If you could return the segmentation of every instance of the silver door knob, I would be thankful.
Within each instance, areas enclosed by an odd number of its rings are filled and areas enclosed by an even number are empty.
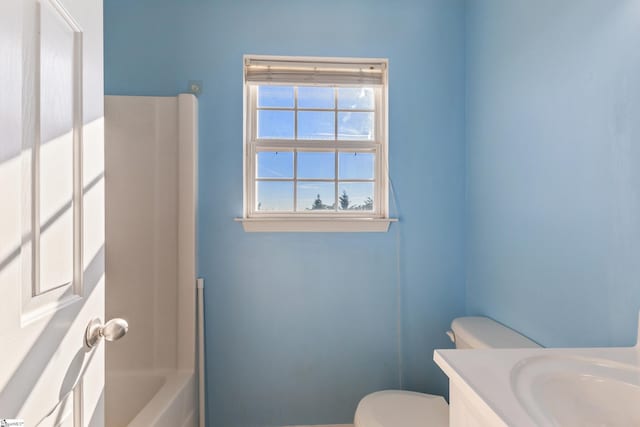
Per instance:
[[[85,335],[85,340],[86,346],[90,349],[97,345],[102,338],[108,341],[115,341],[123,337],[128,332],[128,324],[126,320],[119,318],[112,319],[103,325],[99,318],[96,318],[91,321],[87,327]]]

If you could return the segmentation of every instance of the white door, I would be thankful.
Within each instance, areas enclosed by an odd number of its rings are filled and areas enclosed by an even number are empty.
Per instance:
[[[92,318],[104,319],[104,208],[102,0],[0,0],[0,419],[23,419],[28,427],[104,425],[104,342],[89,351],[84,342],[85,329]]]

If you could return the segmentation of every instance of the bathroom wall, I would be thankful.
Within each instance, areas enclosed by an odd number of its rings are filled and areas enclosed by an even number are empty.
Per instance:
[[[229,427],[350,422],[358,400],[371,391],[395,387],[445,394],[447,380],[432,362],[432,349],[451,346],[444,333],[453,317],[464,313],[464,107],[464,12],[462,0],[327,0],[322,2],[238,0],[105,0],[105,88],[107,94],[171,95],[188,89],[188,80],[203,81],[200,110],[199,274],[205,278],[208,406],[209,425]],[[395,191],[391,212],[402,220],[386,234],[247,234],[233,219],[242,213],[242,54],[261,54],[387,57],[390,61],[390,171]]]
[[[470,314],[485,314],[500,320],[547,346],[589,346],[632,345],[635,341],[640,295],[640,2],[633,0],[538,0],[534,1],[474,0],[467,1],[467,48],[468,238],[467,307]]]

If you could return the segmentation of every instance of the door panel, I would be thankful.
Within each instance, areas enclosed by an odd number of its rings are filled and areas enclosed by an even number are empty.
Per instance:
[[[36,6],[39,17],[39,78],[37,82],[39,93],[39,129],[37,157],[38,168],[37,215],[40,226],[38,259],[34,295],[38,295],[53,289],[71,284],[74,279],[74,224],[78,219],[73,198],[79,171],[74,163],[74,155],[78,149],[81,114],[81,93],[73,83],[80,77],[82,33],[74,22],[58,6],[57,2],[43,1]]]
[[[0,5],[0,368],[0,418],[23,418],[26,426],[104,426],[104,343],[89,351],[84,346],[84,331],[90,320],[96,317],[104,319],[104,176],[102,44],[102,2],[98,0],[1,0]]]

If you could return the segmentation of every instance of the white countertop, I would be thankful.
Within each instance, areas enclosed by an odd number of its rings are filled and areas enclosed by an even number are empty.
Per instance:
[[[476,394],[493,414],[502,420],[506,425],[524,427],[537,425],[517,397],[512,388],[512,369],[520,362],[528,358],[536,356],[551,356],[593,358],[640,367],[640,347],[628,348],[594,348],[572,349],[501,349],[475,350],[435,350],[434,355],[434,360],[456,386]]]

